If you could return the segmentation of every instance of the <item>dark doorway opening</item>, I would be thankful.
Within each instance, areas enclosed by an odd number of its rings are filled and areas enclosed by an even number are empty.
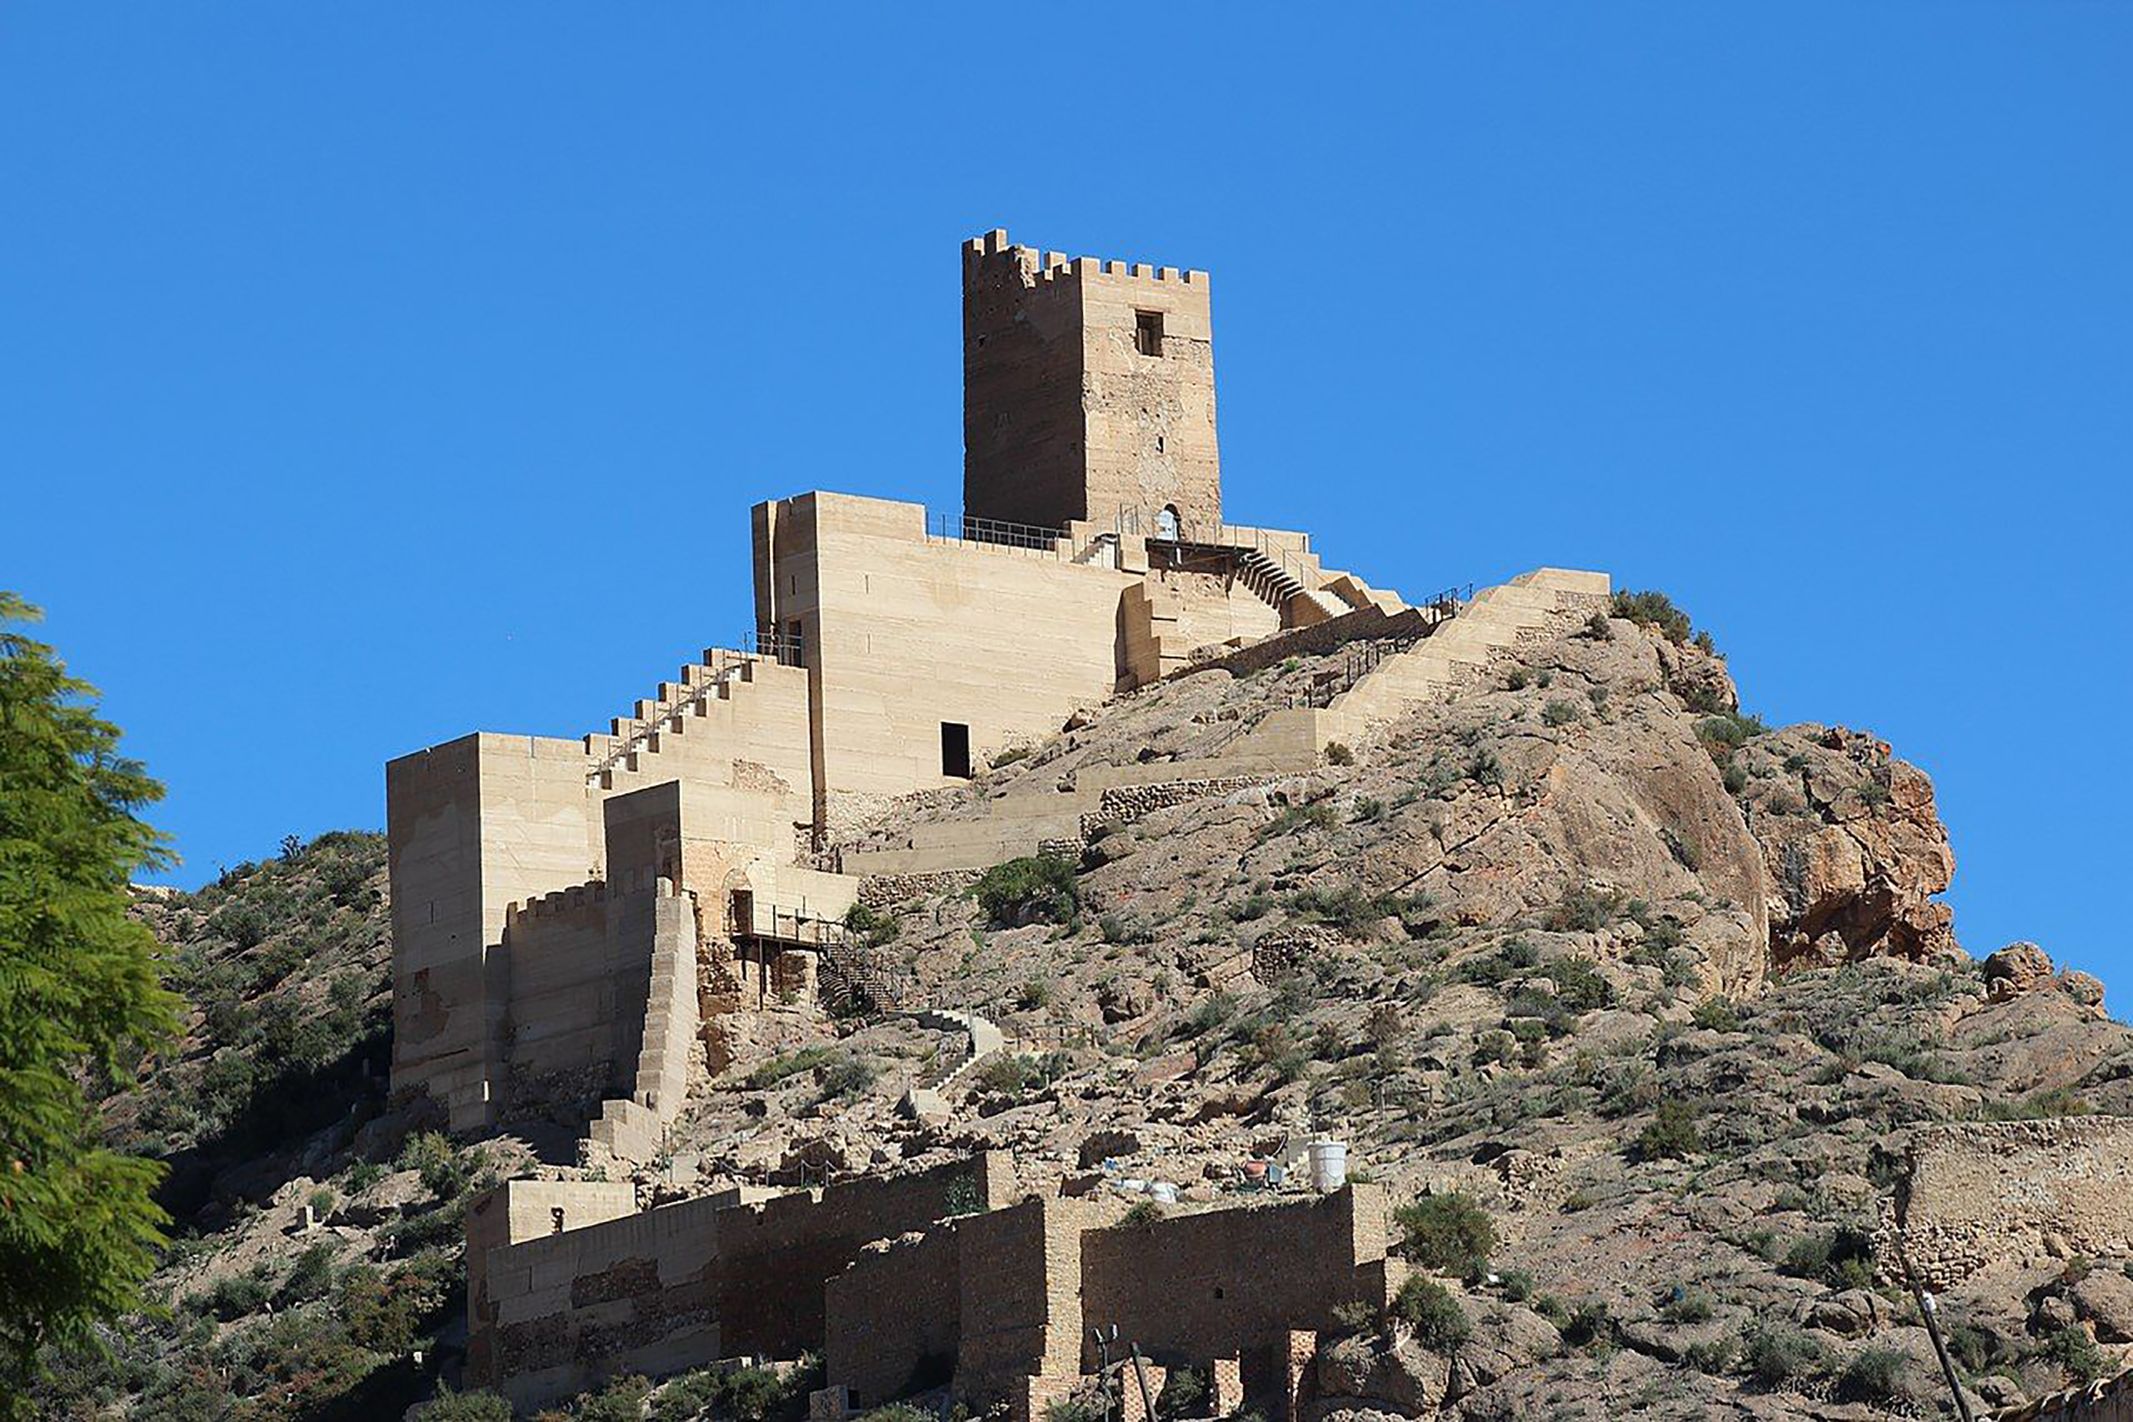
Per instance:
[[[941,751],[942,775],[969,779],[972,773],[971,764],[969,728],[967,724],[942,722],[941,727]]]

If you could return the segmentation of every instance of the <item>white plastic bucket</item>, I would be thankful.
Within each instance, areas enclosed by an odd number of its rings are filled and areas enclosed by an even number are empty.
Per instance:
[[[1347,1143],[1331,1140],[1316,1140],[1308,1145],[1309,1168],[1312,1186],[1317,1192],[1326,1193],[1338,1190],[1344,1186],[1347,1176]]]

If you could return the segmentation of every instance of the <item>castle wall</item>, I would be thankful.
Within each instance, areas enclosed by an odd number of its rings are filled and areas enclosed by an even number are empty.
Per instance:
[[[583,881],[598,856],[584,777],[584,752],[577,742],[481,733],[394,760],[387,767],[388,840],[394,937],[395,1015],[394,1089],[425,1088],[447,1104],[454,1128],[476,1127],[493,1119],[492,1086],[501,1064],[500,1029],[504,1006],[487,946],[499,940],[507,906]]]
[[[481,1196],[468,1208],[466,1249],[468,1316],[471,1326],[469,1368],[484,1376],[494,1368],[488,1350],[494,1334],[479,1321],[493,1319],[488,1288],[488,1250],[583,1227],[632,1214],[636,1208],[634,1186],[627,1182],[513,1180]]]
[[[715,801],[700,799],[696,805],[699,835],[791,851],[794,823],[812,819],[814,773],[808,673],[801,668],[758,659],[727,684],[724,695],[706,694],[683,719],[679,730],[661,729],[609,770],[603,795],[622,794],[676,779],[696,788],[723,788],[736,792],[716,810],[730,822],[722,828],[711,818]]]
[[[1922,1132],[1913,1149],[1912,1171],[1899,1217],[1911,1265],[1932,1288],[1944,1288],[1996,1262],[2019,1262],[2051,1255],[2119,1256],[2133,1251],[2133,1118],[2096,1116],[2030,1121],[1944,1125]]]
[[[783,503],[757,520],[774,528],[769,566],[758,568],[759,589],[782,627],[800,624],[815,705],[819,785],[831,821],[889,796],[954,783],[942,773],[941,726],[948,722],[968,726],[973,761],[979,766],[1005,746],[1052,733],[1074,708],[1107,699],[1118,683],[1117,628],[1119,599],[1136,575],[1079,564],[1039,551],[927,536],[922,506],[816,492]]]
[[[734,1203],[722,1197],[691,1200],[486,1251],[486,1308],[471,1320],[470,1356],[489,1370],[471,1375],[526,1409],[624,1372],[668,1373],[744,1353],[785,1359],[825,1346],[824,1286],[872,1241],[922,1229],[954,1210],[1003,1206],[1013,1183],[1007,1158],[996,1152],[909,1175],[861,1179],[754,1203]]]
[[[868,1410],[911,1393],[947,1383],[954,1374],[962,1341],[962,1242],[966,1233],[960,1221],[935,1227],[920,1236],[881,1244],[864,1251],[848,1269],[828,1280],[825,1289],[825,1378],[849,1389],[854,1406]]]
[[[611,893],[598,884],[538,899],[509,915],[499,951],[506,1013],[509,1090],[516,1104],[587,1104],[603,1095],[628,1095],[642,1044],[654,958],[662,942],[693,947],[697,935],[694,901],[674,893],[660,894],[656,883],[634,891]]]
[[[1334,1307],[1360,1299],[1382,1307],[1393,1283],[1385,1257],[1387,1203],[1381,1186],[1353,1185],[1337,1193],[1301,1202],[1209,1211],[1152,1222],[1090,1231],[1083,1237],[1080,1275],[1083,1311],[1091,1328],[1119,1327],[1120,1338],[1138,1340],[1144,1352],[1164,1363],[1203,1363],[1209,1358],[1276,1346],[1291,1329],[1334,1329]],[[1094,1367],[1093,1353],[1082,1364]]]

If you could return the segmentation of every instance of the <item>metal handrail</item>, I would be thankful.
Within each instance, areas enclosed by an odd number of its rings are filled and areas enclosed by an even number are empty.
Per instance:
[[[1068,539],[1064,528],[1028,524],[934,511],[929,514],[929,535],[942,539],[1020,548],[1060,555],[1060,545]]]

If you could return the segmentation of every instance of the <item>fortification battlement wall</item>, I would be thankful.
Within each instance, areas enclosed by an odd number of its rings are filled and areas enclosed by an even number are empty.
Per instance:
[[[2133,1252],[2133,1117],[2091,1116],[2043,1120],[1945,1125],[1922,1132],[1913,1145],[1910,1177],[1898,1200],[1895,1221],[1913,1269],[1932,1287],[1943,1288],[1995,1263]]]
[[[1185,284],[1205,288],[1211,280],[1207,271],[1084,256],[1074,257],[1058,251],[1042,252],[1038,249],[1011,243],[1004,227],[967,240],[962,246],[966,264],[983,262],[989,259],[1013,265],[1028,282],[1058,283],[1095,277]]]

